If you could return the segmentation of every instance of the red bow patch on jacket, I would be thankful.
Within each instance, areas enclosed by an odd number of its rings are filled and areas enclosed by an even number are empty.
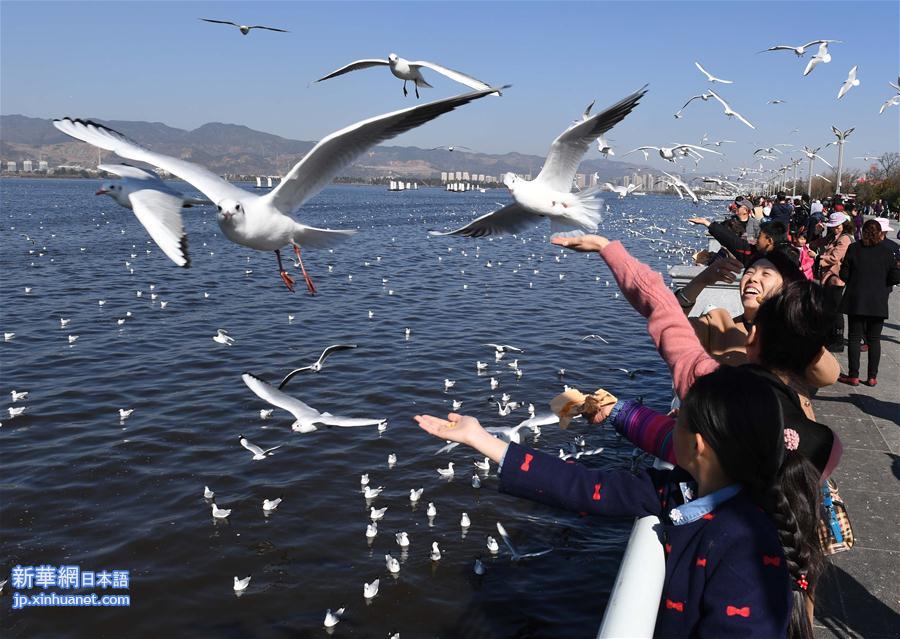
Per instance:
[[[530,464],[534,457],[531,453],[525,453],[525,459],[523,463],[519,468],[524,472],[529,472],[530,468]]]
[[[594,487],[594,492],[592,498],[595,501],[599,501],[601,498],[600,492],[602,484],[603,483],[597,483]]]
[[[704,515],[703,514],[702,519],[708,520],[711,520],[716,516],[712,513],[708,513]]]
[[[673,609],[679,612],[683,612],[683,602],[676,602],[671,600],[667,598],[666,601],[666,609]]]
[[[776,567],[780,566],[781,558],[777,556],[762,555],[762,563],[764,567],[770,565]]]
[[[707,563],[707,558],[699,558],[699,556],[696,560],[696,566],[701,567],[706,567]]]
[[[750,617],[750,607],[746,606],[741,608],[733,607],[735,606],[727,605],[726,612],[727,616],[741,616],[746,618]]]

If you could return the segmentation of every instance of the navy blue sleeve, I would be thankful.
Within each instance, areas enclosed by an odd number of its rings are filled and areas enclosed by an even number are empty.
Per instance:
[[[755,249],[750,243],[735,234],[723,224],[718,222],[713,222],[708,227],[709,233],[725,248],[729,251],[746,267],[752,260]]]
[[[660,515],[662,508],[658,491],[662,487],[646,472],[633,473],[627,470],[602,471],[589,469],[577,463],[564,461],[558,458],[511,442],[507,450],[500,473],[500,491],[549,505],[580,513],[614,516],[633,516]]]

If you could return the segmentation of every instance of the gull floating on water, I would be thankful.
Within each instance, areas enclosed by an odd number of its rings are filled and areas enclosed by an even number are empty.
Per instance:
[[[467,513],[463,512],[461,516],[460,523],[461,528],[466,528],[470,527],[471,523],[470,519]]]
[[[307,433],[317,430],[317,425],[322,425],[328,427],[356,427],[378,425],[386,421],[381,419],[357,418],[345,417],[333,415],[327,412],[321,412],[275,388],[266,382],[250,373],[244,373],[241,378],[251,391],[265,401],[292,414],[295,419],[291,426],[292,430],[303,433]]]
[[[222,509],[218,508],[216,504],[212,502],[211,507],[212,516],[217,519],[225,519],[231,514],[232,510],[230,509]]]
[[[375,498],[380,495],[383,491],[383,485],[376,488],[373,488],[367,485],[364,489],[364,498],[367,500],[371,500]]]
[[[410,502],[414,503],[418,502],[423,492],[423,487],[418,489],[411,489],[409,494]]]
[[[366,474],[362,474],[360,477],[360,482],[361,486],[366,487],[369,483],[369,477],[367,473]]]
[[[447,478],[454,476],[454,462],[449,462],[447,468],[440,468],[436,469],[438,474],[442,477]]]
[[[281,445],[276,446],[265,450],[247,439],[241,434],[239,438],[240,443],[244,448],[253,453],[253,460],[261,460],[272,455],[274,451],[282,447]]]
[[[402,548],[407,548],[410,543],[408,537],[408,533],[402,531],[396,533],[395,536],[396,543]]]
[[[439,561],[442,557],[442,555],[437,542],[433,542],[431,547],[430,558],[433,561]]]
[[[629,369],[618,367],[612,367],[607,370],[614,371],[619,371],[624,373],[631,379],[635,379],[636,375],[643,373],[649,373],[654,372],[649,369],[643,369],[639,368],[635,369]]]
[[[257,29],[266,30],[284,33],[288,33],[288,30],[260,25],[242,25],[234,22],[221,20],[200,18],[200,20],[210,23],[221,24],[237,27],[243,35],[248,35],[252,29]]]
[[[426,510],[426,516],[430,518],[432,518],[436,516],[437,512],[437,510],[433,502],[429,502],[428,506]]]
[[[335,626],[340,622],[340,618],[343,614],[346,609],[342,607],[333,612],[329,609],[327,610],[324,621],[324,626],[327,628],[331,628]]]
[[[335,352],[357,348],[357,344],[334,344],[325,348],[319,357],[317,361],[309,365],[293,370],[285,376],[279,384],[278,389],[283,389],[289,380],[299,373],[308,370],[314,372],[318,372],[322,370],[325,361],[328,356]]]
[[[134,409],[129,409],[127,410],[123,409],[119,409],[118,413],[119,413],[120,422],[124,422],[125,420],[129,418],[134,411]]]
[[[21,415],[25,412],[27,407],[23,406],[21,407],[8,407],[8,412],[11,419]]]
[[[235,575],[234,578],[233,588],[235,592],[241,592],[245,590],[248,586],[250,582],[252,575],[248,575],[246,578],[240,579]]]
[[[373,522],[367,525],[366,534],[367,539],[373,539],[377,536],[377,532],[378,528],[376,522]]]
[[[421,68],[426,68],[441,74],[455,81],[478,91],[483,91],[492,89],[489,85],[473,77],[435,63],[424,61],[409,61],[392,52],[387,59],[363,59],[352,62],[320,78],[314,82],[320,82],[354,71],[379,66],[388,66],[394,76],[404,81],[403,88],[404,97],[409,94],[406,88],[407,82],[414,82],[415,96],[419,98],[418,87],[434,88],[424,78],[421,73]],[[501,90],[494,87],[493,92],[497,95],[501,95]],[[449,150],[453,150],[452,146]]]
[[[20,392],[19,391],[11,390],[11,396],[12,402],[16,402],[21,401],[26,399],[29,393],[28,391],[24,391]]]
[[[429,231],[431,235],[457,235],[469,237],[481,237],[490,235],[519,233],[541,222],[545,217],[549,219],[552,235],[577,235],[597,230],[601,218],[600,211],[603,202],[597,198],[595,189],[572,193],[572,184],[579,165],[590,145],[628,115],[646,92],[646,88],[642,88],[601,113],[572,125],[554,140],[540,173],[534,180],[526,180],[507,172],[502,178],[513,198],[514,202],[476,219],[462,227],[448,232]]]
[[[369,583],[364,583],[364,589],[363,593],[365,599],[371,599],[375,597],[378,593],[380,582],[380,580],[376,578],[373,582]]]
[[[854,65],[850,70],[847,78],[842,85],[837,96],[840,100],[852,87],[859,86],[860,82],[857,76],[858,65]]]
[[[234,338],[230,337],[228,333],[225,329],[217,329],[217,334],[212,338],[215,342],[229,346],[233,345],[235,341]]]
[[[496,539],[491,536],[487,536],[487,548],[491,554],[497,554],[499,551],[499,545]]]
[[[193,163],[146,149],[115,130],[89,120],[65,118],[52,121],[55,127],[70,136],[115,153],[122,157],[151,164],[167,171],[190,183],[217,206],[217,220],[224,235],[233,242],[257,250],[275,252],[281,277],[289,290],[293,290],[293,280],[281,264],[280,248],[291,245],[300,260],[300,247],[329,247],[354,234],[355,230],[335,230],[310,227],[294,221],[290,216],[330,183],[337,174],[371,148],[457,108],[495,92],[490,88],[381,115],[353,124],[327,136],[314,146],[285,176],[276,188],[261,197],[229,183],[211,171]],[[309,292],[314,293],[315,287],[303,268]]]
[[[695,61],[695,65],[707,78],[710,83],[715,83],[732,84],[733,81],[721,79],[714,76],[704,69],[704,68],[700,63]]]
[[[387,569],[391,574],[395,574],[399,573],[400,569],[400,564],[398,560],[389,554],[385,554],[385,560]]]
[[[270,512],[276,510],[280,504],[284,499],[280,496],[274,500],[264,499],[263,504],[263,508],[264,512]]]
[[[384,515],[388,507],[384,507],[379,509],[372,507],[370,509],[370,517],[373,522],[376,522],[384,517]]]
[[[204,486],[204,491],[203,495],[205,499],[211,499],[213,498],[215,494],[208,486]]]
[[[490,457],[484,457],[483,461],[480,460],[476,460],[473,462],[476,468],[483,471],[489,471],[490,467]]]

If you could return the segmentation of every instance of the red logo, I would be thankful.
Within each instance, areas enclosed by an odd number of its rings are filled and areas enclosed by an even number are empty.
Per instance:
[[[519,468],[524,472],[529,472],[530,468],[530,464],[534,457],[529,453],[525,453],[525,459],[524,463]]]
[[[699,558],[699,556],[696,560],[696,566],[701,567],[706,567],[707,563],[707,558]]]
[[[683,602],[675,602],[667,598],[666,601],[666,609],[673,609],[679,612],[683,612]]]
[[[602,485],[601,483],[597,483],[594,488],[594,492],[592,498],[594,501],[598,501],[601,499],[600,490]]]
[[[780,566],[781,558],[777,556],[773,556],[763,555],[762,560],[763,566],[767,566],[769,565],[777,567]]]
[[[747,618],[750,616],[750,606],[739,608],[729,605],[727,605],[726,612],[727,616],[741,616]]]

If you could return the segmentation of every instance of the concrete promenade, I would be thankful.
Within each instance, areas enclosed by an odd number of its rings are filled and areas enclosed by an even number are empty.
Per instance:
[[[855,545],[851,550],[832,556],[817,597],[815,629],[816,638],[838,638],[893,639],[900,637],[900,291],[895,290],[890,299],[890,318],[886,321],[882,339],[882,354],[876,387],[852,387],[838,383],[820,392],[814,400],[814,408],[818,420],[830,426],[839,434],[844,446],[843,458],[833,477],[846,504],[855,535]],[[843,372],[847,372],[847,349],[838,356]],[[861,373],[865,375],[867,353],[861,354]]]

